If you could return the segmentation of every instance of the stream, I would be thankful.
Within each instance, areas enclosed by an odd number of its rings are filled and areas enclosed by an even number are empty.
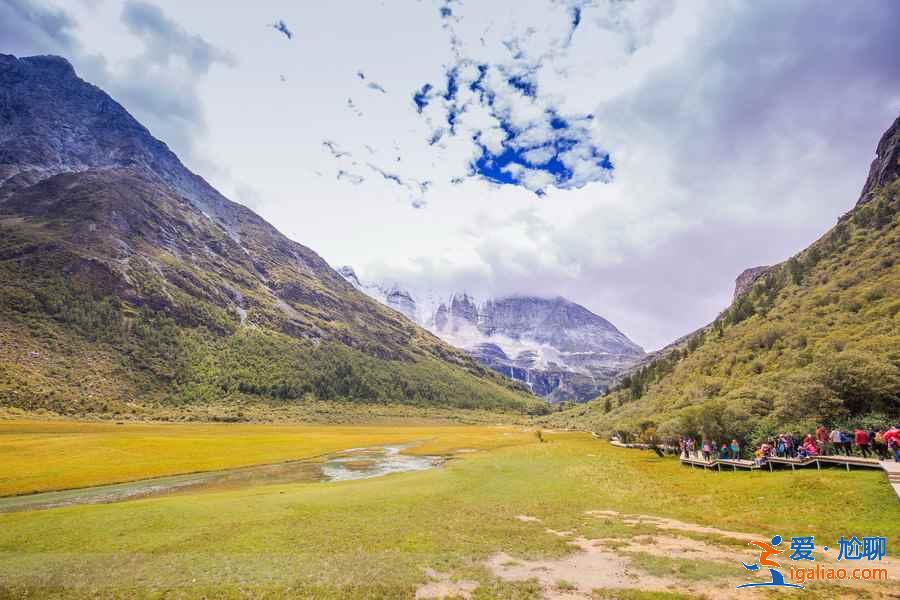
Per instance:
[[[430,469],[442,465],[447,458],[442,456],[415,456],[402,454],[407,445],[388,446],[348,449],[317,458],[215,471],[170,476],[60,491],[46,492],[0,498],[0,513],[46,509],[73,505],[107,503],[185,492],[212,490],[236,489],[258,485],[321,481],[330,482],[366,479],[396,473]]]

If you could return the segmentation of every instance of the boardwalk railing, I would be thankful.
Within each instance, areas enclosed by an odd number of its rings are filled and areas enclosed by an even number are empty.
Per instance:
[[[660,444],[655,445],[643,443],[625,443],[614,439],[609,441],[611,445],[622,448],[639,449],[652,449],[655,447],[665,451],[672,451],[677,450],[675,446]],[[601,439],[601,437],[592,432],[592,436],[598,439]]]
[[[883,469],[888,477],[888,481],[900,499],[900,463],[852,456],[815,456],[806,458],[770,457],[758,464],[754,461],[729,459],[712,458],[708,461],[701,456],[692,453],[689,457],[680,456],[681,463],[695,468],[699,466],[705,469],[714,469],[718,471],[730,467],[734,471],[744,469],[749,471],[767,469],[771,472],[775,466],[790,467],[792,471],[798,468],[815,466],[818,470],[824,465],[842,465],[850,472],[851,467]]]
[[[708,461],[697,455],[693,454],[689,457],[681,456],[680,459],[683,464],[694,466],[702,466],[708,468],[715,468],[719,465],[731,466],[737,468],[756,469],[767,468],[771,472],[776,465],[789,466],[793,470],[799,467],[815,466],[820,470],[822,464],[831,464],[842,465],[849,471],[851,466],[865,468],[883,468],[880,460],[849,456],[816,456],[804,458],[774,457],[768,457],[759,464],[754,461],[739,459],[728,459],[712,458]]]
[[[708,460],[704,459],[701,452],[695,451],[686,456],[680,455],[680,462],[693,468],[700,468],[713,470],[720,472],[725,468],[733,471],[742,470],[752,471],[768,469],[771,473],[776,466],[783,467],[790,467],[792,471],[801,468],[814,466],[819,470],[823,465],[836,465],[843,466],[850,472],[851,467],[862,468],[872,468],[884,470],[893,489],[900,499],[900,463],[893,461],[884,461],[854,456],[823,455],[804,458],[768,457],[758,465],[755,461],[739,459],[725,459],[712,457]],[[653,449],[653,445],[638,443],[623,443],[617,440],[610,440],[611,445],[622,448]],[[673,446],[656,445],[657,449],[676,450]]]

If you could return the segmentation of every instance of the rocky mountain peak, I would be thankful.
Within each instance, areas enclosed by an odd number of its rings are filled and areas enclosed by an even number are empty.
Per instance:
[[[248,208],[229,200],[181,163],[178,157],[103,90],[79,78],[69,61],[53,56],[18,57],[0,54],[0,214],[51,220],[65,218],[76,227],[84,221],[83,233],[79,228],[78,245],[102,244],[92,248],[93,265],[109,251],[115,256],[102,266],[136,299],[137,291],[129,287],[135,279],[132,262],[147,262],[157,274],[169,275],[169,263],[157,257],[163,251],[182,269],[196,269],[201,275],[190,274],[191,286],[186,285],[183,272],[173,273],[166,282],[174,292],[164,293],[159,305],[168,304],[184,287],[215,301],[221,308],[246,314],[250,288],[256,291],[254,302],[267,304],[279,319],[287,319],[284,328],[308,338],[326,337],[325,329],[311,322],[298,307],[310,306],[331,311],[334,323],[349,316],[356,301],[378,318],[394,321],[369,299],[349,290],[346,281],[310,249],[290,240]],[[229,279],[214,286],[205,283],[211,272]]]
[[[76,74],[74,68],[70,62],[63,57],[54,55],[38,55],[34,56],[21,58],[22,61],[31,66],[36,70],[42,70],[55,77],[62,77],[75,78]],[[12,63],[17,60],[15,56],[10,55],[0,54],[0,64],[5,63]]]
[[[870,167],[869,174],[863,188],[857,204],[861,204],[870,200],[874,191],[879,187],[887,185],[900,176],[900,116],[898,116],[892,125],[883,135],[876,149],[876,153]]]
[[[735,299],[747,292],[752,286],[754,282],[771,269],[771,266],[759,266],[755,267],[749,268],[739,274],[735,281],[735,287],[733,297]]]
[[[413,297],[409,292],[394,285],[387,290],[385,294],[385,303],[392,308],[400,312],[415,322],[417,314],[417,305]]]
[[[228,200],[203,179],[186,168],[166,144],[157,139],[119,104],[99,88],[80,79],[69,62],[59,56],[38,56],[18,58],[11,55],[0,55],[0,155],[0,184],[18,175],[26,176],[30,184],[40,178],[68,172],[81,172],[91,169],[129,168],[158,179],[187,199],[206,214],[228,227],[246,217],[247,209]]]
[[[339,274],[343,277],[356,288],[361,288],[361,284],[359,279],[353,268],[345,265],[340,267],[336,269]]]
[[[643,357],[644,351],[608,321],[584,307],[565,298],[514,295],[478,300],[469,293],[458,292],[434,301],[434,294],[419,298],[395,283],[390,286],[363,281],[358,288],[422,325],[446,341],[464,350],[481,363],[527,385],[537,394],[551,400],[584,400],[595,397],[621,372]],[[338,270],[349,282],[359,281],[353,268],[343,267]]]
[[[473,298],[464,292],[460,294],[454,294],[450,301],[449,312],[450,316],[455,320],[460,320],[475,326],[478,322],[478,309]],[[459,327],[459,323],[455,323],[455,327]]]

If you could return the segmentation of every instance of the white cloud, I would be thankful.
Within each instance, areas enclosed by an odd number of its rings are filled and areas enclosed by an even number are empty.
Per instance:
[[[360,3],[351,11],[336,3],[289,3],[277,10],[296,36],[291,42],[271,32],[271,7],[254,3],[220,3],[213,15],[204,3],[152,1],[183,34],[161,49],[122,23],[123,3],[110,0],[91,7],[66,3],[63,14],[34,0],[0,0],[0,37],[14,53],[53,52],[67,53],[83,76],[105,88],[225,192],[238,192],[285,233],[323,254],[333,264],[353,264],[364,278],[388,277],[414,286],[488,293],[562,294],[604,316],[646,348],[657,347],[710,320],[730,299],[732,278],[745,267],[780,260],[812,241],[855,201],[876,141],[900,109],[900,63],[895,54],[900,5],[890,0],[822,6],[816,2],[524,1],[451,3],[452,15],[442,19],[437,2]],[[547,190],[541,198],[520,186],[494,185],[468,176],[470,163],[482,154],[472,135],[494,156],[503,152],[507,134],[470,84],[478,79],[480,64],[503,65],[509,75],[530,75],[537,88],[536,98],[521,95],[499,68],[489,68],[483,85],[495,93],[495,112],[511,123],[535,144],[553,136],[548,109],[569,120],[581,143],[559,155],[572,171],[565,190],[551,185],[548,172],[515,165],[528,188]],[[438,127],[447,130],[444,71],[459,66],[458,134],[428,145]],[[587,150],[592,146],[610,153],[616,176],[606,184]],[[411,210],[411,187],[430,180],[426,210]],[[412,93],[431,81],[430,104],[418,115]],[[372,92],[355,73],[372,75],[387,93]],[[334,158],[321,141],[332,140],[351,156]],[[192,60],[195,36],[214,49]],[[367,164],[397,177],[405,186],[374,172]],[[158,58],[148,70],[128,68]],[[348,97],[362,117],[347,110]],[[573,33],[574,8],[582,9]]]

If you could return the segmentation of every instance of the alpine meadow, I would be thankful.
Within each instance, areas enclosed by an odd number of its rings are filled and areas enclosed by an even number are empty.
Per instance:
[[[586,600],[895,598],[900,568],[900,66],[897,3],[544,0],[472,4],[446,0],[340,3],[0,0],[0,599],[345,599]]]

